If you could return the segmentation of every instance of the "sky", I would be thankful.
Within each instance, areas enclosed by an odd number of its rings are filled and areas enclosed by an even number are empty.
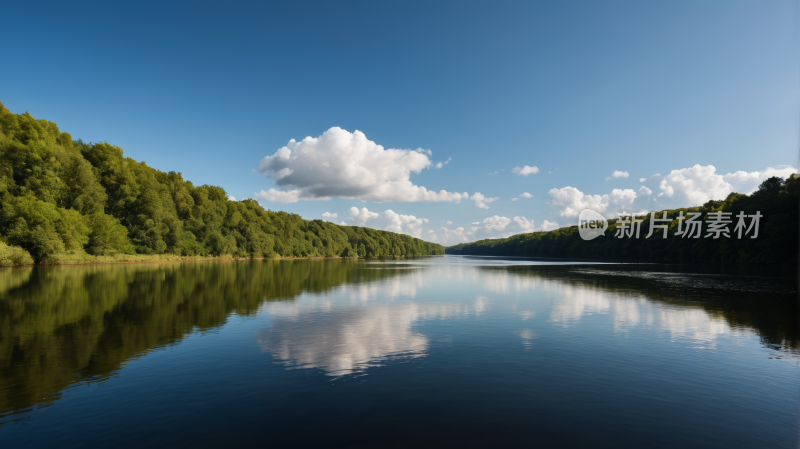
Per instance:
[[[765,178],[797,172],[800,127],[800,8],[796,1],[569,1],[337,2],[15,2],[3,6],[2,25],[6,37],[0,74],[0,100],[10,111],[53,121],[78,140],[116,144],[130,157],[163,171],[177,171],[196,185],[218,185],[234,199],[256,198],[264,208],[297,213],[303,217],[401,232],[447,245],[575,224],[580,210],[589,206],[607,215],[693,206],[737,192],[752,193]]]

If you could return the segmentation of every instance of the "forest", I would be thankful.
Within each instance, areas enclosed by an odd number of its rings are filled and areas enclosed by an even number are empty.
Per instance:
[[[655,212],[655,218],[663,220],[664,212],[669,222],[657,222],[653,224],[668,225],[667,238],[663,238],[664,229],[659,229],[649,238],[645,238],[650,229],[650,214],[641,216],[640,237],[615,238],[615,233],[619,228],[617,219],[610,220],[604,236],[585,241],[579,236],[578,225],[560,228],[552,231],[522,234],[500,239],[487,239],[446,248],[446,254],[535,257],[577,259],[677,263],[770,264],[796,264],[798,260],[800,178],[793,174],[786,180],[776,177],[766,179],[752,195],[732,193],[723,200],[711,200],[701,206]],[[700,238],[693,238],[685,235],[677,235],[679,222],[678,216],[688,217],[690,212],[703,214],[699,218],[703,221]],[[753,238],[755,228],[741,238],[734,230],[737,223],[736,217],[741,211],[750,216],[760,212],[758,237]],[[710,219],[718,212],[731,212],[732,223],[727,226],[729,237],[722,235],[715,239],[708,234]]]
[[[55,123],[33,117],[30,113],[14,114],[0,104],[0,265],[59,264],[102,261],[175,260],[192,257],[275,258],[340,257],[402,257],[444,254],[444,247],[406,235],[354,226],[342,226],[320,220],[307,221],[295,214],[266,210],[253,199],[231,201],[223,188],[207,185],[195,186],[178,172],[163,172],[123,155],[123,149],[105,142],[85,143],[60,130]]]

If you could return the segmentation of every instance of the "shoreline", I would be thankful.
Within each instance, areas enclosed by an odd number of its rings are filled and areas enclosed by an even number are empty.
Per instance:
[[[0,266],[0,269],[7,268],[40,267],[51,267],[72,266],[95,265],[128,264],[176,263],[200,261],[238,261],[261,260],[312,260],[335,259],[368,260],[391,259],[404,259],[408,257],[404,256],[395,256],[379,258],[341,257],[314,256],[312,257],[282,257],[266,258],[236,257],[206,257],[176,256],[176,258],[157,259],[153,255],[154,259],[150,260],[93,261],[59,263],[49,264],[28,264]],[[424,256],[413,256],[416,257],[428,257],[437,255],[426,255]]]

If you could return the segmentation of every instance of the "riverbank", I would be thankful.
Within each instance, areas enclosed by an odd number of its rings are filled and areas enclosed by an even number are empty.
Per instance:
[[[329,257],[318,256],[306,257],[292,257],[278,256],[270,258],[258,257],[244,257],[232,255],[208,256],[183,256],[168,254],[145,255],[141,254],[121,254],[96,256],[85,253],[63,253],[52,256],[46,263],[36,264],[28,252],[21,248],[0,243],[0,267],[52,266],[67,266],[97,264],[126,264],[204,261],[243,260],[298,260],[321,259],[369,259],[362,257],[341,257],[337,256]],[[404,259],[406,256],[386,256],[381,259]]]

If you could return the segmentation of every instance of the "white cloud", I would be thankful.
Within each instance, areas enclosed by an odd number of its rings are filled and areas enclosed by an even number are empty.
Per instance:
[[[518,198],[512,198],[511,200],[512,202],[517,201],[520,199]]]
[[[533,195],[527,192],[523,192],[520,196],[520,197],[525,198],[532,198],[533,196]]]
[[[533,220],[528,221],[525,217],[514,217],[513,220],[517,226],[523,233],[532,232],[534,231],[534,225]]]
[[[609,178],[606,178],[606,180],[610,180],[612,178],[616,179],[623,178],[627,178],[629,177],[629,173],[627,171],[623,171],[615,170]]]
[[[236,201],[236,198],[233,196],[228,196],[228,200],[232,201]]]
[[[555,229],[559,227],[558,223],[554,222],[551,222],[547,220],[543,220],[542,224],[538,230],[541,231],[549,231]]]
[[[451,221],[447,221],[445,222],[449,225],[451,225],[454,223]]]
[[[419,218],[412,215],[404,215],[398,214],[389,209],[384,212],[384,217],[387,223],[385,230],[393,232],[407,234],[419,238],[421,237],[423,225],[429,223],[429,219]]]
[[[491,198],[484,197],[485,196],[478,192],[477,192],[468,199],[475,201],[476,206],[482,209],[490,209],[485,203],[490,203],[500,198],[497,197]]]
[[[379,217],[379,213],[369,211],[366,207],[359,209],[356,207],[351,207],[349,212],[350,216],[350,220],[357,226],[364,226],[368,220]]]
[[[712,165],[704,166],[696,165],[692,167],[671,171],[666,177],[659,174],[651,176],[644,181],[645,185],[654,191],[658,192],[656,197],[659,207],[677,207],[698,206],[710,200],[723,200],[732,192],[750,194],[756,191],[761,182],[772,176],[787,178],[797,170],[789,166],[769,167],[761,171],[748,172],[740,171],[723,175],[716,172],[716,168]]]
[[[576,188],[568,186],[560,189],[551,189],[549,192],[552,198],[551,205],[557,208],[561,217],[572,219],[577,218],[581,210],[588,208],[596,210],[600,212],[615,212],[619,211],[638,212],[634,207],[640,205],[637,201],[637,193],[631,189],[613,189],[610,194],[600,195],[587,195]]]
[[[636,191],[629,189],[614,189],[610,194],[598,195],[588,195],[573,187],[550,190],[551,204],[558,209],[560,217],[575,219],[583,208],[591,208],[612,216],[624,211],[640,213],[646,210],[699,206],[712,199],[723,200],[732,192],[749,194],[756,190],[759,184],[769,177],[776,176],[786,178],[797,170],[787,166],[771,167],[761,171],[749,172],[740,171],[723,175],[716,173],[716,168],[711,165],[706,166],[696,165],[692,167],[674,170],[665,176],[657,174],[639,180],[644,184]]]
[[[446,161],[442,162],[438,162],[435,167],[438,169],[442,168],[444,164],[445,165],[448,164],[452,159],[452,157],[449,157]]]
[[[489,238],[502,238],[517,234],[551,230],[559,227],[557,223],[544,220],[543,225],[536,229],[533,220],[528,220],[524,217],[517,216],[512,218],[496,215],[485,218],[483,221],[475,222],[468,228],[460,227],[453,229],[441,228],[435,240],[432,235],[432,241],[446,245],[450,245]]]
[[[289,203],[294,203],[299,201],[300,194],[300,190],[283,191],[279,191],[275,189],[270,189],[267,191],[262,190],[254,195],[255,197],[263,200],[272,202]]]
[[[786,179],[792,174],[798,171],[790,166],[778,166],[776,167],[770,167],[762,171],[750,172],[739,171],[722,176],[733,188],[735,192],[748,194],[754,192],[763,181],[771,177],[775,176]]]
[[[517,174],[521,176],[526,176],[530,174],[535,174],[539,172],[539,171],[538,167],[534,166],[529,166],[525,165],[524,167],[519,167],[519,166],[512,168],[512,172]]]
[[[439,243],[444,245],[449,246],[470,241],[470,239],[464,234],[465,230],[463,227],[458,227],[452,230],[447,229],[446,227],[442,227],[439,234],[435,234],[431,236],[431,241]]]
[[[338,216],[338,214],[336,213],[324,212],[322,215],[323,218],[334,223]]]
[[[437,192],[413,184],[410,180],[411,173],[418,173],[432,164],[428,156],[432,154],[431,150],[386,149],[370,140],[360,131],[350,132],[334,126],[316,138],[308,137],[298,142],[293,139],[285,146],[260,161],[257,171],[275,180],[278,186],[287,190],[270,190],[260,192],[257,196],[268,201],[295,202],[299,200],[339,198],[366,200],[381,202],[389,201],[404,202],[458,202],[467,198],[466,194],[441,190]]]

